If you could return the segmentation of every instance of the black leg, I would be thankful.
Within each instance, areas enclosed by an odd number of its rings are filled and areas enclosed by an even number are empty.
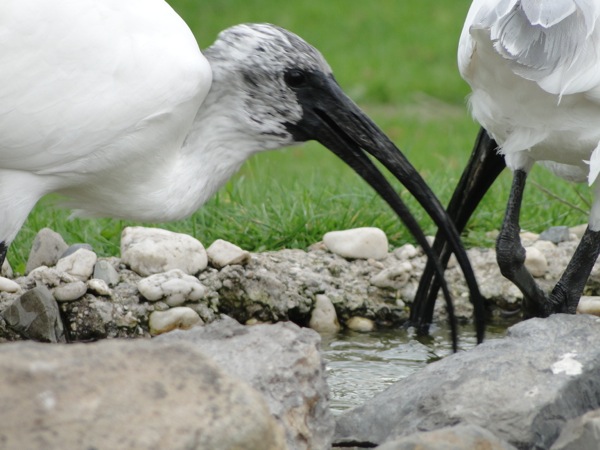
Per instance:
[[[547,315],[560,312],[565,313],[575,314],[579,301],[588,278],[600,252],[600,231],[592,231],[588,226],[573,256],[564,272],[552,291],[544,313]]]
[[[515,170],[504,221],[496,243],[497,261],[502,275],[514,283],[524,295],[522,307],[525,318],[546,316],[545,311],[546,307],[546,297],[524,265],[526,255],[519,236],[520,228],[519,221],[520,211],[527,174],[524,170]]]
[[[2,265],[3,265],[6,258],[7,253],[8,249],[8,245],[4,242],[0,242],[0,273],[1,271]]]
[[[472,214],[489,188],[506,166],[503,157],[497,153],[497,143],[481,128],[475,142],[473,150],[468,163],[455,189],[447,209],[448,214],[455,224],[458,232],[462,232]],[[420,281],[418,290],[411,310],[410,325],[415,327],[419,333],[426,334],[433,317],[435,303],[440,286],[435,276],[435,268],[433,262],[428,261]],[[435,252],[440,255],[440,262],[445,270],[451,253],[444,235],[438,230],[433,247]],[[483,337],[484,320],[483,313],[475,319],[479,337]]]

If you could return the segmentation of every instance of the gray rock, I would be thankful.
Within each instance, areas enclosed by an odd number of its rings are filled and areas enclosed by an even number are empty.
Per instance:
[[[68,247],[61,235],[48,228],[44,228],[39,231],[34,240],[26,266],[26,273],[30,273],[34,269],[41,266],[46,266],[50,267],[55,265],[59,258]]]
[[[226,319],[201,327],[197,327],[185,332],[177,331],[163,335],[154,340],[161,341],[174,341],[185,340],[191,342],[203,353],[209,356],[229,374],[241,378],[263,394],[273,415],[285,428],[289,450],[312,449],[329,449],[333,431],[333,419],[329,410],[329,393],[325,378],[324,365],[319,352],[320,339],[317,333],[308,329],[304,329],[290,323],[281,323],[270,325],[243,326],[231,319]]]
[[[0,430],[0,442],[5,450],[36,449],[143,449],[280,450],[285,448],[282,429],[269,414],[267,406],[259,394],[244,383],[227,375],[211,361],[187,343],[109,340],[95,343],[51,346],[28,342],[0,345]]]
[[[76,243],[78,244],[73,244],[71,245],[61,254],[59,259],[67,257],[71,255],[80,249],[84,249],[90,251],[90,252],[94,252],[93,248],[90,244],[84,243]]]
[[[556,244],[563,242],[569,241],[571,232],[568,226],[553,226],[544,231],[539,235],[539,239],[552,242]]]
[[[60,258],[56,265],[56,270],[60,272],[64,272],[81,281],[87,281],[92,276],[95,265],[97,261],[97,255],[92,251],[85,248],[80,248],[67,256]]]
[[[161,229],[138,227],[128,227],[123,230],[121,238],[121,252],[122,262],[142,276],[147,276],[168,271],[174,269],[179,269],[188,274],[193,275],[205,269],[208,263],[206,252],[202,244],[197,240],[190,236]]]
[[[377,450],[463,450],[469,449],[494,450],[516,450],[516,448],[506,442],[499,439],[488,431],[475,425],[457,425],[459,426],[444,428],[433,431],[413,434],[387,443],[377,447]]]
[[[49,290],[42,285],[26,292],[18,298],[8,307],[3,311],[2,315],[8,326],[27,338],[45,342],[65,342],[64,327],[61,319],[58,305]]]
[[[120,282],[120,277],[118,272],[108,260],[100,259],[102,260],[98,260],[94,267],[93,278],[102,280],[106,282],[109,287],[115,286]]]
[[[512,327],[505,339],[487,342],[467,352],[456,354],[428,366],[423,370],[404,379],[363,405],[338,418],[335,442],[369,442],[378,444],[419,431],[433,430],[458,424],[473,424],[485,428],[518,448],[549,448],[557,438],[566,421],[600,407],[600,347],[596,344],[600,339],[600,319],[593,316],[554,315],[547,319],[532,319]]]
[[[600,409],[586,413],[580,417],[569,421],[563,429],[557,441],[552,445],[551,450],[597,450],[600,446]]]

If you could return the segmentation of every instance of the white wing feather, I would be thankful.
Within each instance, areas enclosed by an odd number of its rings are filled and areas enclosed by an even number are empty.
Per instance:
[[[210,84],[210,72],[189,29],[163,0],[106,0],[102,1],[70,0],[47,2],[24,0],[0,1],[0,159],[0,167],[48,173],[89,170],[90,157],[93,165],[112,164],[122,155],[102,154],[108,144],[115,148],[122,132],[124,136],[160,114],[168,115],[179,105],[207,91]],[[119,151],[126,153],[128,146],[124,142]],[[119,14],[110,14],[117,6]],[[208,82],[205,88],[198,85]]]

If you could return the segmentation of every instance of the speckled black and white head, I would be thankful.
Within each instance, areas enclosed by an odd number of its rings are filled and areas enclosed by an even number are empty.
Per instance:
[[[211,105],[219,105],[219,114],[229,114],[228,133],[237,133],[237,141],[248,154],[262,150],[273,149],[308,140],[317,140],[347,163],[360,175],[390,204],[433,260],[437,259],[427,242],[418,224],[395,191],[366,154],[371,154],[392,172],[416,198],[445,233],[467,277],[474,299],[479,296],[475,279],[455,228],[442,206],[415,169],[382,131],[345,94],[334,79],[331,69],[319,51],[291,32],[269,24],[245,24],[232,27],[220,33],[217,40],[205,53],[213,72],[213,83],[208,99],[207,115]]]
[[[282,28],[267,24],[243,24],[231,27],[221,32],[215,43],[204,52],[211,65],[213,72],[213,89],[217,95],[221,95],[234,92],[246,115],[240,118],[242,123],[247,120],[249,129],[264,136],[261,150],[293,144],[294,139],[285,124],[299,122],[302,117],[302,109],[293,85],[301,83],[308,74],[322,78],[332,77],[331,69],[319,51],[294,34]]]

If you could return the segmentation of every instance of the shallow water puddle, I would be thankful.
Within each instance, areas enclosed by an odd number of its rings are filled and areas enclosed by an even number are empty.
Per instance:
[[[421,369],[429,363],[442,358],[452,353],[448,329],[439,327],[432,330],[430,337],[417,339],[413,332],[401,329],[383,330],[366,333],[344,331],[334,335],[322,335],[322,352],[327,365],[328,382],[331,390],[331,408],[335,416],[346,410],[359,405],[396,382]],[[459,346],[460,350],[468,350],[476,345],[475,333],[466,327],[460,329]],[[506,325],[489,327],[486,332],[486,340],[497,339],[505,335]]]

